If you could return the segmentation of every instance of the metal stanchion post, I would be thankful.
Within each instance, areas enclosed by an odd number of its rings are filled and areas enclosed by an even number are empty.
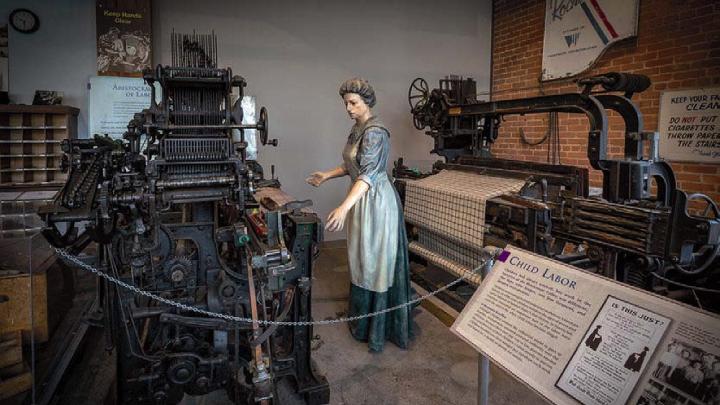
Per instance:
[[[478,388],[477,401],[478,405],[488,405],[489,391],[490,369],[489,359],[480,353],[479,352],[478,365]],[[494,264],[494,260],[496,256],[496,251],[494,254],[490,255],[482,269],[482,280],[485,280]]]
[[[489,362],[488,358],[479,353],[478,370],[479,375],[478,382],[478,405],[488,405],[489,389],[489,376],[490,378]]]

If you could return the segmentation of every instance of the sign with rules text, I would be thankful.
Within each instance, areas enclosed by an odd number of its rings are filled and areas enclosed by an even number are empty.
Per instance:
[[[658,128],[660,135],[659,153],[661,157],[667,160],[695,162],[720,163],[720,88],[703,88],[689,90],[667,91],[662,94],[660,101],[660,110]]]

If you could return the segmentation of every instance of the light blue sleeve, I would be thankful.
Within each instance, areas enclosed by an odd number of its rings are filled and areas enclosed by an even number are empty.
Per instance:
[[[365,131],[359,147],[357,157],[360,169],[358,179],[363,181],[368,184],[372,189],[379,174],[384,173],[386,169],[384,162],[383,156],[388,153],[384,150],[388,147],[387,137],[387,133],[384,129],[377,127],[371,127]]]

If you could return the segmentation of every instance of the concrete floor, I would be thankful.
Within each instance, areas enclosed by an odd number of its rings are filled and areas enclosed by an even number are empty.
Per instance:
[[[475,404],[477,396],[477,380],[478,358],[477,352],[449,331],[445,325],[423,308],[417,308],[415,315],[416,336],[407,352],[388,342],[383,353],[378,354],[370,353],[365,343],[355,341],[351,336],[346,325],[316,327],[315,332],[320,338],[316,343],[313,355],[320,369],[329,380],[331,392],[331,404],[341,405],[380,404]],[[315,268],[313,291],[313,315],[316,320],[345,315],[349,285],[346,250],[331,242],[323,250]],[[540,397],[493,365],[491,369],[490,404],[530,404],[545,403]]]
[[[313,356],[321,372],[329,380],[331,405],[398,404],[424,405],[445,404],[469,405],[476,404],[478,356],[474,350],[449,331],[448,327],[424,308],[420,307],[415,312],[416,336],[407,352],[388,342],[383,353],[377,354],[368,352],[367,344],[355,341],[351,336],[346,324],[316,327],[314,331]],[[108,398],[114,376],[114,355],[104,352],[105,340],[101,329],[91,327],[88,345],[74,367],[73,377],[62,385],[61,403],[104,403],[103,398]],[[343,243],[331,242],[324,247],[315,267],[313,290],[313,312],[316,320],[345,316],[349,287],[346,251]],[[490,405],[545,404],[540,397],[496,367],[491,366]],[[224,391],[216,391],[207,396],[197,397],[185,396],[182,405],[230,404]]]
[[[366,343],[357,342],[351,337],[346,324],[316,327],[314,331],[316,338],[313,342],[313,358],[330,383],[331,404],[336,405],[390,404],[395,405],[475,404],[477,396],[477,380],[478,358],[477,352],[449,331],[448,327],[423,308],[417,308],[415,314],[416,336],[408,350],[402,350],[388,342],[383,353],[369,353]],[[315,267],[313,290],[313,315],[316,320],[332,318],[345,315],[349,288],[349,278],[346,253],[343,244],[329,243],[323,249]],[[545,401],[501,370],[491,365],[490,404],[541,404]],[[208,396],[191,398],[186,396],[183,405],[224,404],[229,403],[224,393],[216,392]]]

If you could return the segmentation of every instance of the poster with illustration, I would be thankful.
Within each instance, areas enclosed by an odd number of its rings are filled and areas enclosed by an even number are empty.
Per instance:
[[[151,45],[152,41],[151,16],[151,0],[96,0],[97,62],[97,70],[99,75],[141,77],[143,70],[152,66],[152,58]]]

